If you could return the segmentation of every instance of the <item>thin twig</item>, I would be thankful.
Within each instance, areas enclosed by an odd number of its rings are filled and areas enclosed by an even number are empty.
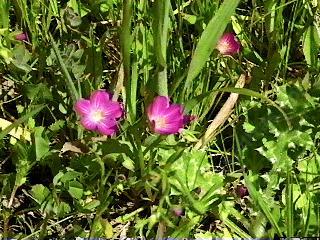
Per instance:
[[[47,225],[47,229],[59,224],[72,218],[73,217],[75,216],[69,216],[65,218],[52,224],[48,226]],[[27,236],[21,239],[21,240],[25,240],[29,239],[33,236],[39,233],[41,233],[39,232],[43,229],[39,229],[41,230],[38,230]]]

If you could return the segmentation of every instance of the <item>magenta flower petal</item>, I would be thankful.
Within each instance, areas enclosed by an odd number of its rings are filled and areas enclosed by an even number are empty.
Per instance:
[[[165,113],[167,108],[169,107],[169,102],[170,104],[169,98],[166,96],[157,96],[154,100],[152,104],[148,107],[147,112],[148,116],[152,118],[154,116]]]
[[[90,99],[91,104],[97,108],[103,108],[107,102],[110,102],[112,97],[110,93],[109,93],[104,90],[96,90],[91,94]]]
[[[98,128],[98,132],[104,135],[111,135],[109,136],[115,135],[118,129],[117,122],[113,119],[106,119],[105,121],[100,123],[97,127]]]
[[[118,129],[117,121],[122,117],[124,113],[122,105],[116,101],[112,101],[112,95],[104,90],[98,90],[91,93],[90,100],[84,99],[78,100],[74,107],[75,110],[80,117],[81,118],[80,122],[84,128],[88,130],[95,131],[100,133],[104,135],[115,135]]]
[[[225,33],[220,39],[218,42],[217,47],[216,47],[221,54],[226,55],[233,55],[239,52],[241,47],[240,43],[234,33]]]
[[[157,133],[165,135],[173,134],[178,133],[180,129],[182,129],[184,125],[183,126],[183,121],[179,120],[175,121],[173,121],[169,122],[169,121],[162,124],[157,125],[157,123],[155,123],[154,130]]]
[[[91,117],[85,116],[80,120],[80,122],[86,129],[94,131],[94,129],[95,131],[97,126],[96,122],[93,121],[89,118]]]
[[[90,109],[91,105],[89,100],[83,99],[79,99],[76,103],[74,109],[75,107],[75,111],[80,115],[85,115],[89,114]]]
[[[183,129],[185,121],[185,116],[183,112],[184,110],[183,106],[178,104],[170,104],[169,98],[166,96],[157,96],[147,109],[147,113],[149,121],[151,126],[151,130],[157,133],[164,135],[175,134],[179,132]]]
[[[166,109],[165,114],[168,117],[175,118],[179,118],[183,117],[183,113],[184,109],[181,105],[177,104],[173,104],[168,108]]]
[[[117,102],[113,102],[109,101],[104,107],[105,112],[105,116],[108,117],[117,118],[121,118],[123,115],[123,109],[121,105]]]

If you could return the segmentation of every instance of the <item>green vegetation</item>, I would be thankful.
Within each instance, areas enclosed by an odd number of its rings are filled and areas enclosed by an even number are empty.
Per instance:
[[[320,127],[320,58],[320,2],[312,0],[175,0],[122,0],[64,0],[0,0],[0,238],[31,239],[90,237],[113,238],[127,237],[164,238],[246,238],[311,237],[320,236]],[[119,125],[118,133],[111,138],[83,128],[73,107],[79,98],[88,98],[96,89],[105,89],[113,94],[112,99],[121,102],[126,112]],[[169,96],[172,102],[185,106],[185,113],[195,117],[180,133],[167,136],[154,133],[146,113],[147,108],[157,95]],[[234,32],[241,43],[241,51],[231,56],[222,54],[215,48],[225,32]]]

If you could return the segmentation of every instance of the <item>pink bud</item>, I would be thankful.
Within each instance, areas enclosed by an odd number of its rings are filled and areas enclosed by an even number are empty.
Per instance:
[[[233,55],[237,53],[239,53],[241,46],[239,41],[234,33],[225,33],[220,39],[218,42],[217,47],[216,47],[221,54],[224,55]]]
[[[19,33],[21,34],[17,34],[15,37],[16,40],[21,41],[28,41],[29,40],[28,37],[27,33]]]

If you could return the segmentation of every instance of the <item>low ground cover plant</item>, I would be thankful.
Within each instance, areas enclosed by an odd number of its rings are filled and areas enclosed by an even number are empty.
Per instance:
[[[73,0],[60,1],[16,0],[1,0],[0,5],[0,78],[1,82],[0,123],[0,237],[17,239],[132,238],[248,238],[313,237],[320,236],[319,201],[319,104],[320,86],[319,82],[320,6],[318,2],[303,0],[284,1],[269,0],[265,1],[233,0],[215,1],[199,0],[179,1],[161,0],[148,1],[116,0],[91,1]]]

